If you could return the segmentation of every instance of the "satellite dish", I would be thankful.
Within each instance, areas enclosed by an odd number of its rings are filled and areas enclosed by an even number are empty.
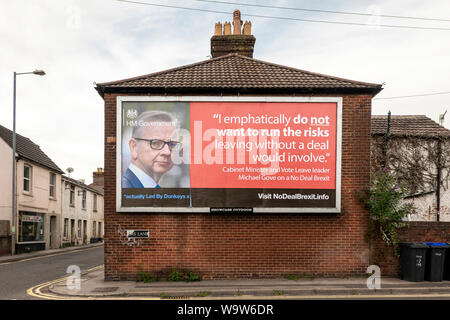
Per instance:
[[[71,167],[69,167],[65,170],[68,172],[70,178],[70,174],[75,170]]]

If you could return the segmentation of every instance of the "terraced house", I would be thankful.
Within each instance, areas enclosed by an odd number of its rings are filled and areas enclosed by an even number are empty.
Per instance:
[[[415,212],[408,217],[409,221],[437,222],[450,221],[450,190],[449,186],[450,174],[450,131],[424,115],[373,115],[371,123],[372,141],[371,151],[372,159],[372,172],[376,172],[383,163],[402,180],[409,182],[410,188],[406,201],[411,202],[416,208]]]
[[[15,158],[16,174],[16,190],[15,229],[15,233],[11,231],[12,223],[12,151],[12,131],[0,125],[0,182],[0,225],[2,225],[3,234],[1,234],[0,253],[6,254],[10,253],[11,235],[15,238],[13,251],[20,253],[38,250],[60,248],[61,235],[59,226],[61,222],[61,203],[62,199],[61,188],[61,178],[63,171],[43,152],[39,146],[26,137],[16,134],[16,154]]]
[[[87,185],[82,181],[63,176],[64,172],[29,138],[16,134],[16,188],[15,231],[13,233],[12,212],[12,131],[0,125],[0,201],[0,255],[24,253],[34,251],[60,248],[61,246],[85,244],[102,241],[104,225],[103,216],[103,172],[101,168],[93,173],[93,184]]]
[[[104,224],[103,217],[103,192],[100,186],[94,184],[86,185],[83,180],[76,180],[66,176],[62,176],[62,194],[63,194],[61,227],[62,229],[62,246],[67,246],[82,245],[102,241]]]

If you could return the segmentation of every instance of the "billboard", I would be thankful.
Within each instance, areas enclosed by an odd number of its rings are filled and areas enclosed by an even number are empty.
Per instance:
[[[341,144],[342,98],[326,97],[200,97],[159,96],[145,97],[119,96],[117,100],[117,142],[116,203],[118,212],[213,212],[217,213],[280,212],[340,212],[341,178]]]

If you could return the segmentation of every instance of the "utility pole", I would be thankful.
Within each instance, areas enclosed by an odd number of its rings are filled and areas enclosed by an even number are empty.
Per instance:
[[[436,193],[437,213],[437,221],[440,221],[440,197],[441,177],[441,166],[442,146],[442,141],[440,137],[439,137],[437,141],[437,182]]]

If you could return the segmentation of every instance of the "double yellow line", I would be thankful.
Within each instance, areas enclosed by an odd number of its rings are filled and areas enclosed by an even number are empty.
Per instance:
[[[66,281],[71,276],[67,276],[62,278],[51,281],[37,285],[27,290],[27,294],[34,297],[43,299],[56,300],[117,300],[161,300],[161,298],[151,297],[125,297],[115,296],[101,297],[79,296],[62,296],[54,294],[48,293],[43,293],[42,290],[47,287]],[[104,265],[101,265],[87,270],[85,273],[92,272],[104,268]]]
[[[27,290],[27,294],[34,297],[47,299],[54,300],[81,300],[96,299],[98,298],[84,297],[80,297],[72,296],[74,297],[61,296],[47,293],[43,293],[41,290],[46,287],[48,287],[55,284],[60,283],[67,280],[70,276],[67,276],[62,278],[51,281],[37,285]],[[104,265],[101,265],[87,270],[87,272],[91,272],[97,270],[98,270],[104,267]]]
[[[312,300],[316,299],[337,300],[371,299],[414,298],[450,298],[450,294],[435,294],[431,293],[429,294],[385,294],[357,295],[315,295],[309,296],[287,295],[277,297],[271,296],[252,296],[230,297],[211,297],[199,298],[195,297],[184,299],[182,300],[211,300],[234,299],[238,300],[243,299],[259,299],[271,299],[280,300],[285,299]],[[41,290],[52,285],[66,281],[70,276],[69,276],[37,285],[27,290],[27,294],[37,298],[55,300],[167,300],[162,298],[152,297],[130,297],[110,296],[106,297],[76,296],[64,296],[48,293],[43,293]],[[104,268],[104,264],[93,268],[89,269],[84,273],[92,272]]]

